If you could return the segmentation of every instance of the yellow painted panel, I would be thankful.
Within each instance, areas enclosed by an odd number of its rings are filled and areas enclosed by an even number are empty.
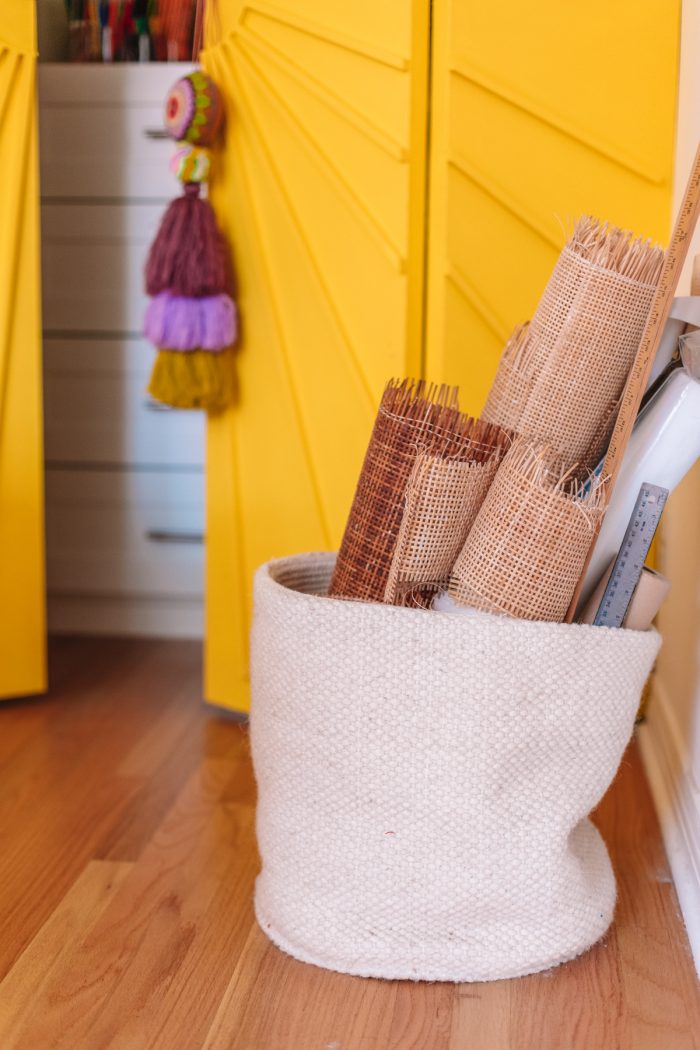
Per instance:
[[[408,0],[360,1],[347,5],[311,0],[245,4],[222,0],[209,16],[203,63],[225,94],[229,119],[225,143],[212,174],[212,199],[235,254],[243,332],[238,354],[238,398],[229,412],[209,423],[208,462],[206,697],[213,703],[241,710],[247,708],[247,648],[253,571],[264,559],[297,551],[338,546],[376,406],[387,376],[419,371],[423,327],[425,178],[429,5]]]
[[[547,0],[524,4],[519,0],[439,0],[433,5],[431,154],[426,372],[434,380],[460,383],[463,407],[479,412],[508,331],[531,315],[556,256],[575,217],[585,210],[665,242],[670,225],[680,0],[592,0],[584,5]]]
[[[35,15],[35,0],[3,0],[0,10],[0,40],[5,48],[17,54],[25,54],[35,58],[36,46]]]
[[[0,169],[4,173],[0,199],[0,433],[0,698],[42,691],[46,686],[44,580],[42,408],[41,399],[38,198],[36,130],[34,3],[30,0],[4,0],[0,13]]]

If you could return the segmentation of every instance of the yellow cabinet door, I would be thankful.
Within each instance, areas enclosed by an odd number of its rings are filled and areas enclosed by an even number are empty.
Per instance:
[[[225,92],[229,121],[226,145],[213,178],[213,199],[237,256],[243,324],[237,405],[209,425],[207,698],[226,707],[247,708],[247,647],[253,568],[271,556],[338,545],[380,389],[388,376],[421,372],[432,380],[460,384],[463,408],[478,413],[509,331],[531,314],[574,218],[584,210],[665,241],[670,223],[680,0],[591,0],[587,3],[456,0],[358,0],[351,4],[303,0],[281,2],[224,0],[211,6],[204,64]]]
[[[420,371],[423,328],[426,115],[428,100],[429,4],[424,0],[358,0],[346,4],[317,0],[251,1],[224,0],[210,7],[203,63],[225,94],[228,122],[226,142],[213,173],[212,199],[235,252],[243,336],[237,353],[238,395],[232,410],[210,421],[208,444],[206,695],[210,702],[240,710],[247,709],[247,652],[253,569],[266,559],[296,551],[335,548],[340,540],[379,396],[387,377]]]
[[[426,369],[432,379],[460,384],[464,409],[479,413],[501,350],[514,325],[530,317],[568,231],[579,213],[588,212],[666,243],[670,225],[680,9],[680,0],[587,0],[582,4],[562,0],[437,0],[433,5],[430,201]]]
[[[35,75],[36,52],[34,0],[3,0],[0,10],[0,170],[3,176],[0,197],[0,468],[0,698],[40,692],[46,688],[43,503],[42,407],[41,395],[39,258]]]

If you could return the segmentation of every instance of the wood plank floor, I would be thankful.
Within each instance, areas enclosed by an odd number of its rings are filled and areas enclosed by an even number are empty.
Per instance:
[[[700,994],[649,795],[634,747],[596,817],[612,852],[620,890],[616,923],[602,942],[579,960],[544,974],[486,985],[411,984],[350,978],[297,963],[273,948],[254,924],[251,897],[257,862],[254,841],[254,789],[246,729],[200,704],[200,650],[191,643],[69,639],[52,645],[52,689],[48,698],[0,704],[0,1050],[382,1050],[691,1050],[700,1046]]]

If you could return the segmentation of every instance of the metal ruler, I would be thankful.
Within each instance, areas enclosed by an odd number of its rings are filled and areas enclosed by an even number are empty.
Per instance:
[[[620,549],[593,622],[596,626],[621,627],[633,596],[669,493],[667,489],[644,482],[641,488]]]
[[[672,304],[676,289],[700,212],[700,144],[697,150],[684,196],[665,257],[661,273],[638,350],[623,392],[621,404],[603,466],[602,473],[607,490],[606,497],[609,502],[620,468]],[[596,535],[590,549],[567,614],[566,623],[573,620],[588,566],[596,540]]]

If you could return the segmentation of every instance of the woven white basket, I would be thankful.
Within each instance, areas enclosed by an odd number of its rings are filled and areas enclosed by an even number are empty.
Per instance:
[[[587,817],[612,780],[631,733],[641,690],[660,645],[657,633],[527,622],[476,614],[472,617],[323,598],[332,570],[333,554],[308,554],[268,563],[257,572],[252,640],[252,748],[259,793],[257,829],[262,865],[254,899],[260,927],[279,947],[301,960],[341,972],[374,977],[476,982],[531,973],[575,957],[599,939],[612,920],[616,885],[605,845]]]

